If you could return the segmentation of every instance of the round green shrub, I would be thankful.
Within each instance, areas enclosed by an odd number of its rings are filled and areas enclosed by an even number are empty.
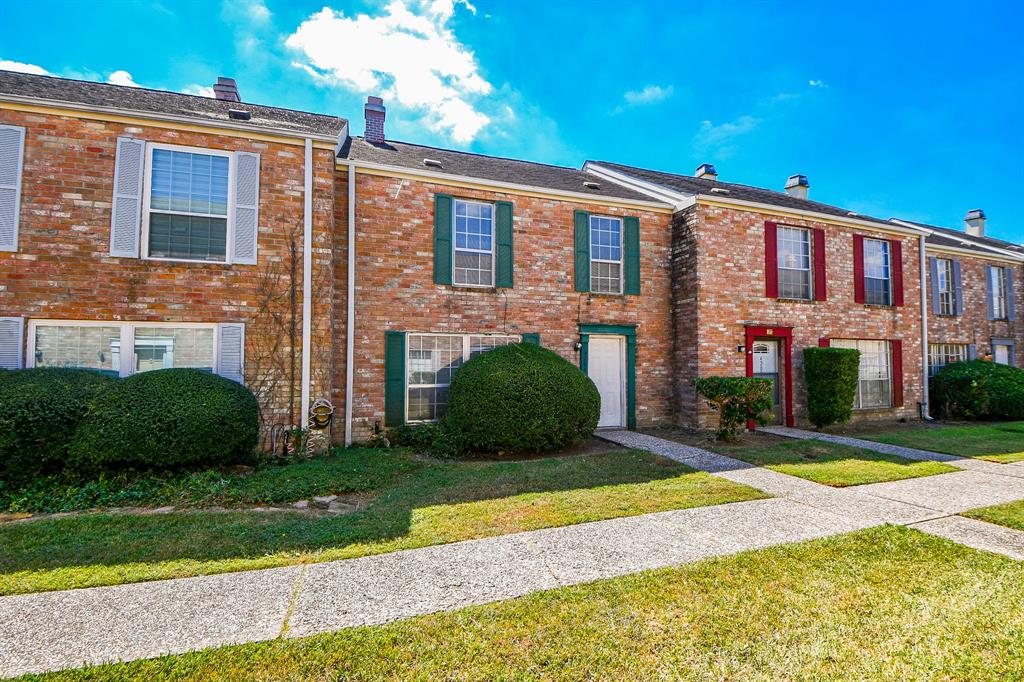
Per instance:
[[[854,349],[809,347],[804,349],[804,371],[809,420],[819,429],[834,423],[844,423],[850,421],[858,383],[860,352]]]
[[[730,377],[711,376],[696,378],[693,383],[696,393],[703,398],[711,409],[719,413],[719,427],[716,432],[718,439],[725,441],[734,441],[743,425],[749,420],[763,425],[769,422],[773,404],[772,383],[768,379],[745,377]]]
[[[931,396],[943,415],[963,419],[1017,420],[1024,419],[1024,370],[983,360],[975,360],[947,365],[938,371],[931,381]]]
[[[35,368],[0,372],[0,480],[20,481],[60,470],[67,456],[67,448],[90,400],[114,383],[114,379],[98,372],[89,370],[60,368]]]
[[[252,459],[258,438],[259,411],[257,401],[250,391],[240,384],[207,372],[191,369],[165,369],[137,374],[124,379],[91,401],[69,449],[69,464],[84,472],[153,469],[176,469],[247,462]]]
[[[579,369],[554,352],[534,344],[520,343],[497,348],[472,358],[454,374],[449,390],[447,412],[441,422],[441,431],[434,444],[447,454],[486,453],[508,454],[555,451],[578,444],[593,434],[600,416],[600,396],[594,383]]]

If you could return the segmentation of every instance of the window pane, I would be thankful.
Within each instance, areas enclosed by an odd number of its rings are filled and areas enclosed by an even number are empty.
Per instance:
[[[428,387],[418,388],[410,387],[409,392],[408,417],[409,421],[433,421],[438,419],[446,412],[447,404],[448,386],[442,387]]]
[[[453,279],[455,284],[492,286],[493,252],[493,206],[484,203],[455,200],[454,222],[455,256]]]
[[[120,327],[82,326],[39,326],[35,329],[34,361],[36,366],[83,368],[101,370],[116,376],[119,372]]]
[[[889,341],[880,341],[834,339],[830,344],[834,347],[860,350],[859,378],[854,407],[859,409],[889,407],[891,403],[891,372],[889,348]]]
[[[226,257],[226,219],[176,215],[154,212],[150,213],[149,237],[149,255],[158,258],[176,258],[202,260],[224,261]]]
[[[214,329],[207,328],[136,327],[134,349],[134,372],[142,372],[167,368],[194,368],[213,372],[214,363]]]
[[[939,259],[937,263],[937,271],[938,278],[937,285],[939,293],[939,314],[946,315],[955,315],[955,285],[953,271],[953,261],[946,259]]]
[[[890,283],[888,279],[883,279],[865,278],[865,301],[867,304],[880,305],[890,305]]]
[[[515,336],[470,336],[470,359],[486,351],[513,343],[518,343],[521,337]]]
[[[622,258],[621,237],[622,224],[620,219],[595,216],[590,216],[591,260],[613,261],[620,262]]]
[[[229,159],[225,156],[204,154],[162,149],[154,149],[152,159],[151,192],[150,202],[152,210],[165,210],[226,216],[228,199],[228,175]]]
[[[457,284],[492,286],[492,257],[488,254],[455,250],[454,281]]]
[[[616,294],[621,293],[621,265],[618,263],[613,263],[594,261],[591,265],[591,291],[598,293],[611,293]]]

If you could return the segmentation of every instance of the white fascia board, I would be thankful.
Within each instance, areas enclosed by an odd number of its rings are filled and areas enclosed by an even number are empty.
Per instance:
[[[613,182],[625,188],[642,193],[664,202],[671,204],[675,211],[683,210],[695,204],[696,195],[679,191],[654,183],[636,178],[625,173],[613,170],[587,160],[583,167],[584,171]]]
[[[983,249],[993,254],[997,254],[1006,259],[1017,261],[1024,261],[1024,255],[971,240],[969,234],[962,237],[939,231],[897,219],[890,219],[893,224],[916,227],[929,235],[934,235],[948,239],[955,239],[966,246]],[[945,250],[970,254],[971,250],[941,245],[931,245],[926,243],[926,248],[930,250]]]
[[[592,203],[622,204],[660,209],[674,209],[671,203],[663,201],[651,201],[603,195],[595,195],[540,186],[534,186],[489,179],[436,172],[424,169],[339,158],[336,162],[337,166],[343,168],[351,166],[358,170],[360,168],[420,177],[438,181],[439,184],[454,183],[485,185],[499,189],[506,189],[513,192],[532,192]]]
[[[991,252],[987,253],[981,253],[977,250],[944,245],[930,244],[926,242],[926,251],[930,253],[944,254],[952,254],[979,259],[1001,262],[1009,261],[1018,262],[1024,262],[1024,255]]]

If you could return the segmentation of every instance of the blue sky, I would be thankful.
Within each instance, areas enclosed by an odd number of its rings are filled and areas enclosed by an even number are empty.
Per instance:
[[[689,174],[701,162],[715,163],[721,179],[779,189],[791,173],[808,174],[813,198],[879,217],[896,216],[959,228],[968,208],[986,210],[989,235],[1024,242],[1024,50],[1020,35],[1024,14],[1021,3],[858,3],[623,2],[410,0],[303,2],[268,0],[175,3],[146,1],[43,3],[0,1],[6,20],[0,24],[0,66],[12,62],[54,74],[199,93],[221,75],[235,76],[244,100],[346,116],[361,133],[364,96],[381,93],[387,101],[389,138],[574,166],[591,157]]]

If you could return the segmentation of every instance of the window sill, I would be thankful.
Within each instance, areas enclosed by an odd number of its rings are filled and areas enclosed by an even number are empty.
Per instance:
[[[235,265],[237,264],[227,261],[206,260],[194,259],[188,259],[170,258],[146,256],[142,256],[140,260],[168,263],[175,263],[199,265],[218,265],[222,266],[227,265]]]
[[[820,301],[814,299],[792,298],[782,298],[780,297],[775,299],[776,302],[781,303],[811,304],[819,303]]]

